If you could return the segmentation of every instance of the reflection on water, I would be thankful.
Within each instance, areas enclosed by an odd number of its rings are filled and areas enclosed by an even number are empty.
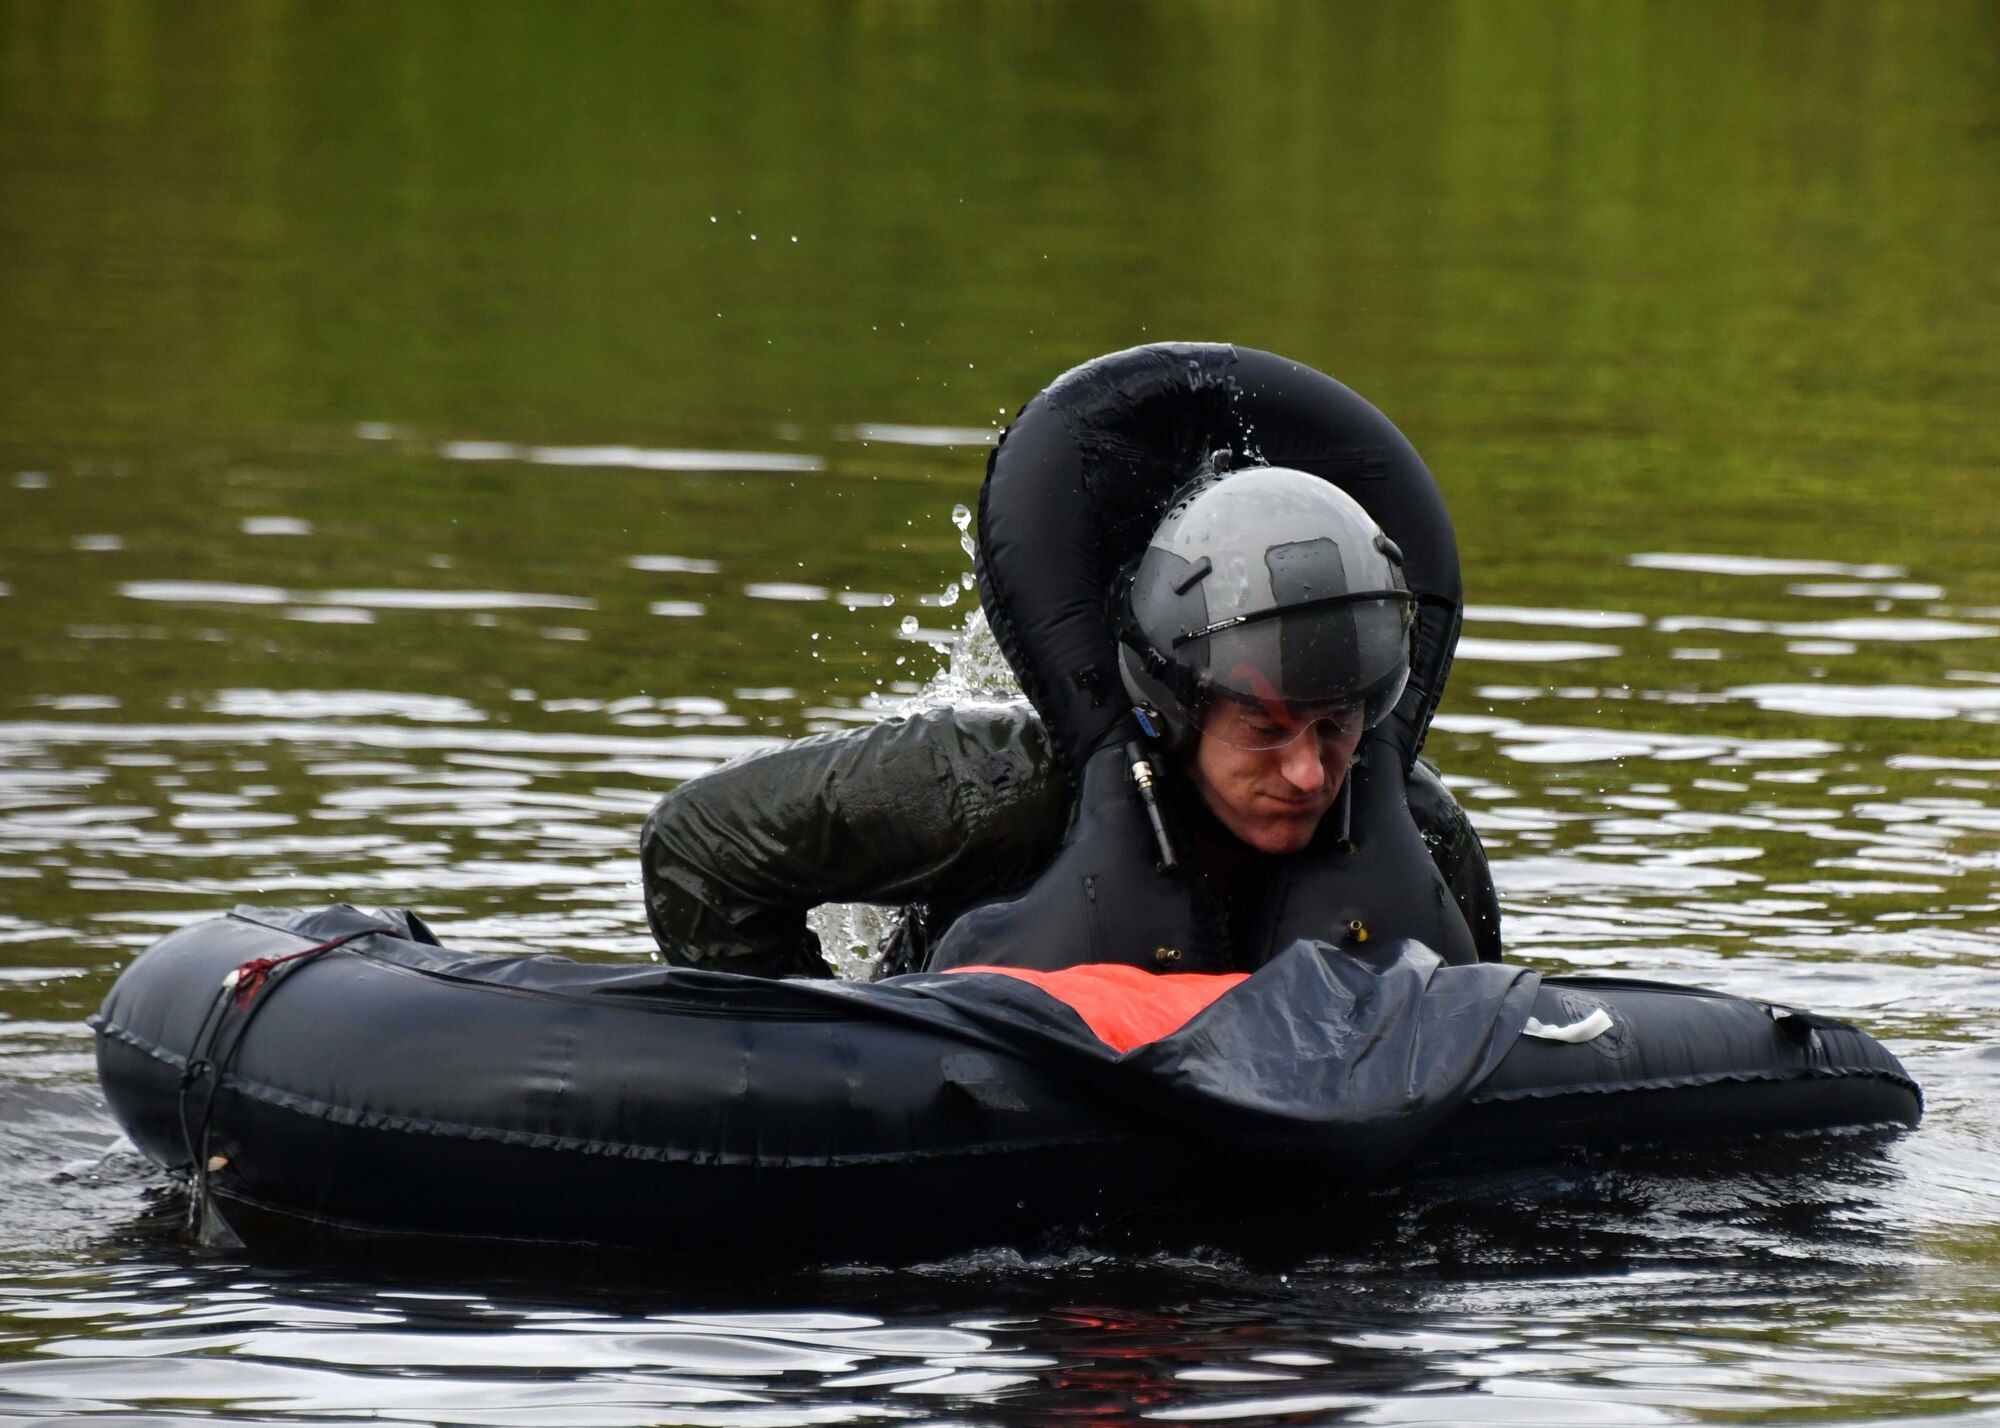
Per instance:
[[[647,450],[630,447],[524,447],[510,443],[486,441],[451,441],[440,447],[439,454],[448,460],[469,461],[517,460],[542,465],[585,467],[621,467],[641,470],[721,472],[737,471],[812,472],[823,470],[825,463],[815,456],[751,452]]]
[[[1643,552],[1629,556],[1628,562],[1632,567],[1726,575],[1769,576],[1844,575],[1873,580],[1890,580],[1907,574],[1901,567],[1887,565],[1858,565],[1822,560],[1777,558],[1749,555],[1735,555]]]
[[[1362,1204],[1332,1247],[1279,1268],[1220,1252],[1143,1263],[1087,1252],[1027,1261],[1013,1254],[978,1255],[891,1275],[852,1270],[747,1287],[683,1282],[668,1296],[703,1307],[660,1310],[660,1290],[608,1277],[592,1289],[557,1291],[498,1274],[417,1277],[385,1267],[363,1279],[156,1255],[111,1267],[0,1281],[0,1321],[35,1337],[39,1353],[0,1365],[0,1387],[23,1406],[156,1410],[187,1403],[281,1419],[380,1415],[464,1422],[801,1423],[1000,1410],[1017,1422],[1078,1413],[1179,1421],[1257,1421],[1350,1408],[1365,1422],[1670,1422],[1688,1415],[1831,1408],[1850,1414],[1964,1407],[1984,1366],[1956,1321],[1933,1318],[1898,1198],[1901,1176],[1870,1153],[1832,1151],[1794,1169],[1751,1158],[1699,1179],[1656,1165],[1640,1174],[1493,1186],[1478,1196]],[[1885,1315],[1908,1324],[1891,1354],[1867,1340],[1868,1324]],[[1777,1305],[1787,1330],[1768,1332]]]
[[[479,610],[494,609],[544,609],[591,610],[596,602],[578,597],[490,591],[422,590],[337,590],[303,592],[221,582],[185,581],[136,581],[120,585],[119,593],[133,599],[173,603],[211,603],[261,605],[283,605],[307,603],[380,609]]]

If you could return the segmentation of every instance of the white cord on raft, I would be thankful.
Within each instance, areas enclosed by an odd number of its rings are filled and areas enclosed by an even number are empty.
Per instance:
[[[1581,1020],[1567,1025],[1553,1026],[1547,1025],[1532,1017],[1528,1020],[1521,1034],[1540,1039],[1572,1044],[1588,1043],[1614,1027],[1613,1019],[1604,1008],[1598,1007]]]

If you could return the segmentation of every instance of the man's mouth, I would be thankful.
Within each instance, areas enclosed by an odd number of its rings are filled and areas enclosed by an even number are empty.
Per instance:
[[[1316,794],[1303,796],[1268,793],[1264,795],[1268,800],[1282,805],[1291,810],[1300,811],[1313,807],[1321,802],[1321,796]]]

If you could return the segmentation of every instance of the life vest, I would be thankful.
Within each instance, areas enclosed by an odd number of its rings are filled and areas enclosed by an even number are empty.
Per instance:
[[[1151,828],[1127,786],[1122,750],[1110,745],[1088,760],[1069,829],[1055,857],[1029,887],[1015,897],[974,908],[955,921],[933,949],[926,970],[939,971],[975,965],[1050,971],[1085,963],[1130,965],[1161,973],[1252,971],[1301,938],[1359,951],[1404,937],[1421,941],[1449,964],[1479,961],[1471,930],[1410,815],[1405,771],[1389,739],[1364,739],[1338,799],[1307,848],[1286,857],[1249,856],[1247,896],[1231,898],[1226,911],[1192,868],[1172,876],[1157,869]]]
[[[1368,738],[1359,747],[1340,798],[1307,848],[1289,857],[1275,860],[1246,925],[1229,927],[1230,942],[1245,966],[1258,967],[1302,937],[1355,950],[1402,937],[1421,941],[1449,964],[1479,961],[1472,932],[1410,815],[1405,770],[1391,741]]]

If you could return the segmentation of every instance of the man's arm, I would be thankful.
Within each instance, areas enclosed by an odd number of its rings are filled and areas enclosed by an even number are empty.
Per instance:
[[[831,975],[805,919],[808,909],[826,902],[902,903],[939,897],[958,906],[998,895],[1030,880],[1061,839],[1070,793],[1054,767],[1042,726],[1025,704],[937,710],[856,730],[817,736],[734,762],[669,792],[646,821],[640,846],[648,920],[667,962],[767,976]]]

